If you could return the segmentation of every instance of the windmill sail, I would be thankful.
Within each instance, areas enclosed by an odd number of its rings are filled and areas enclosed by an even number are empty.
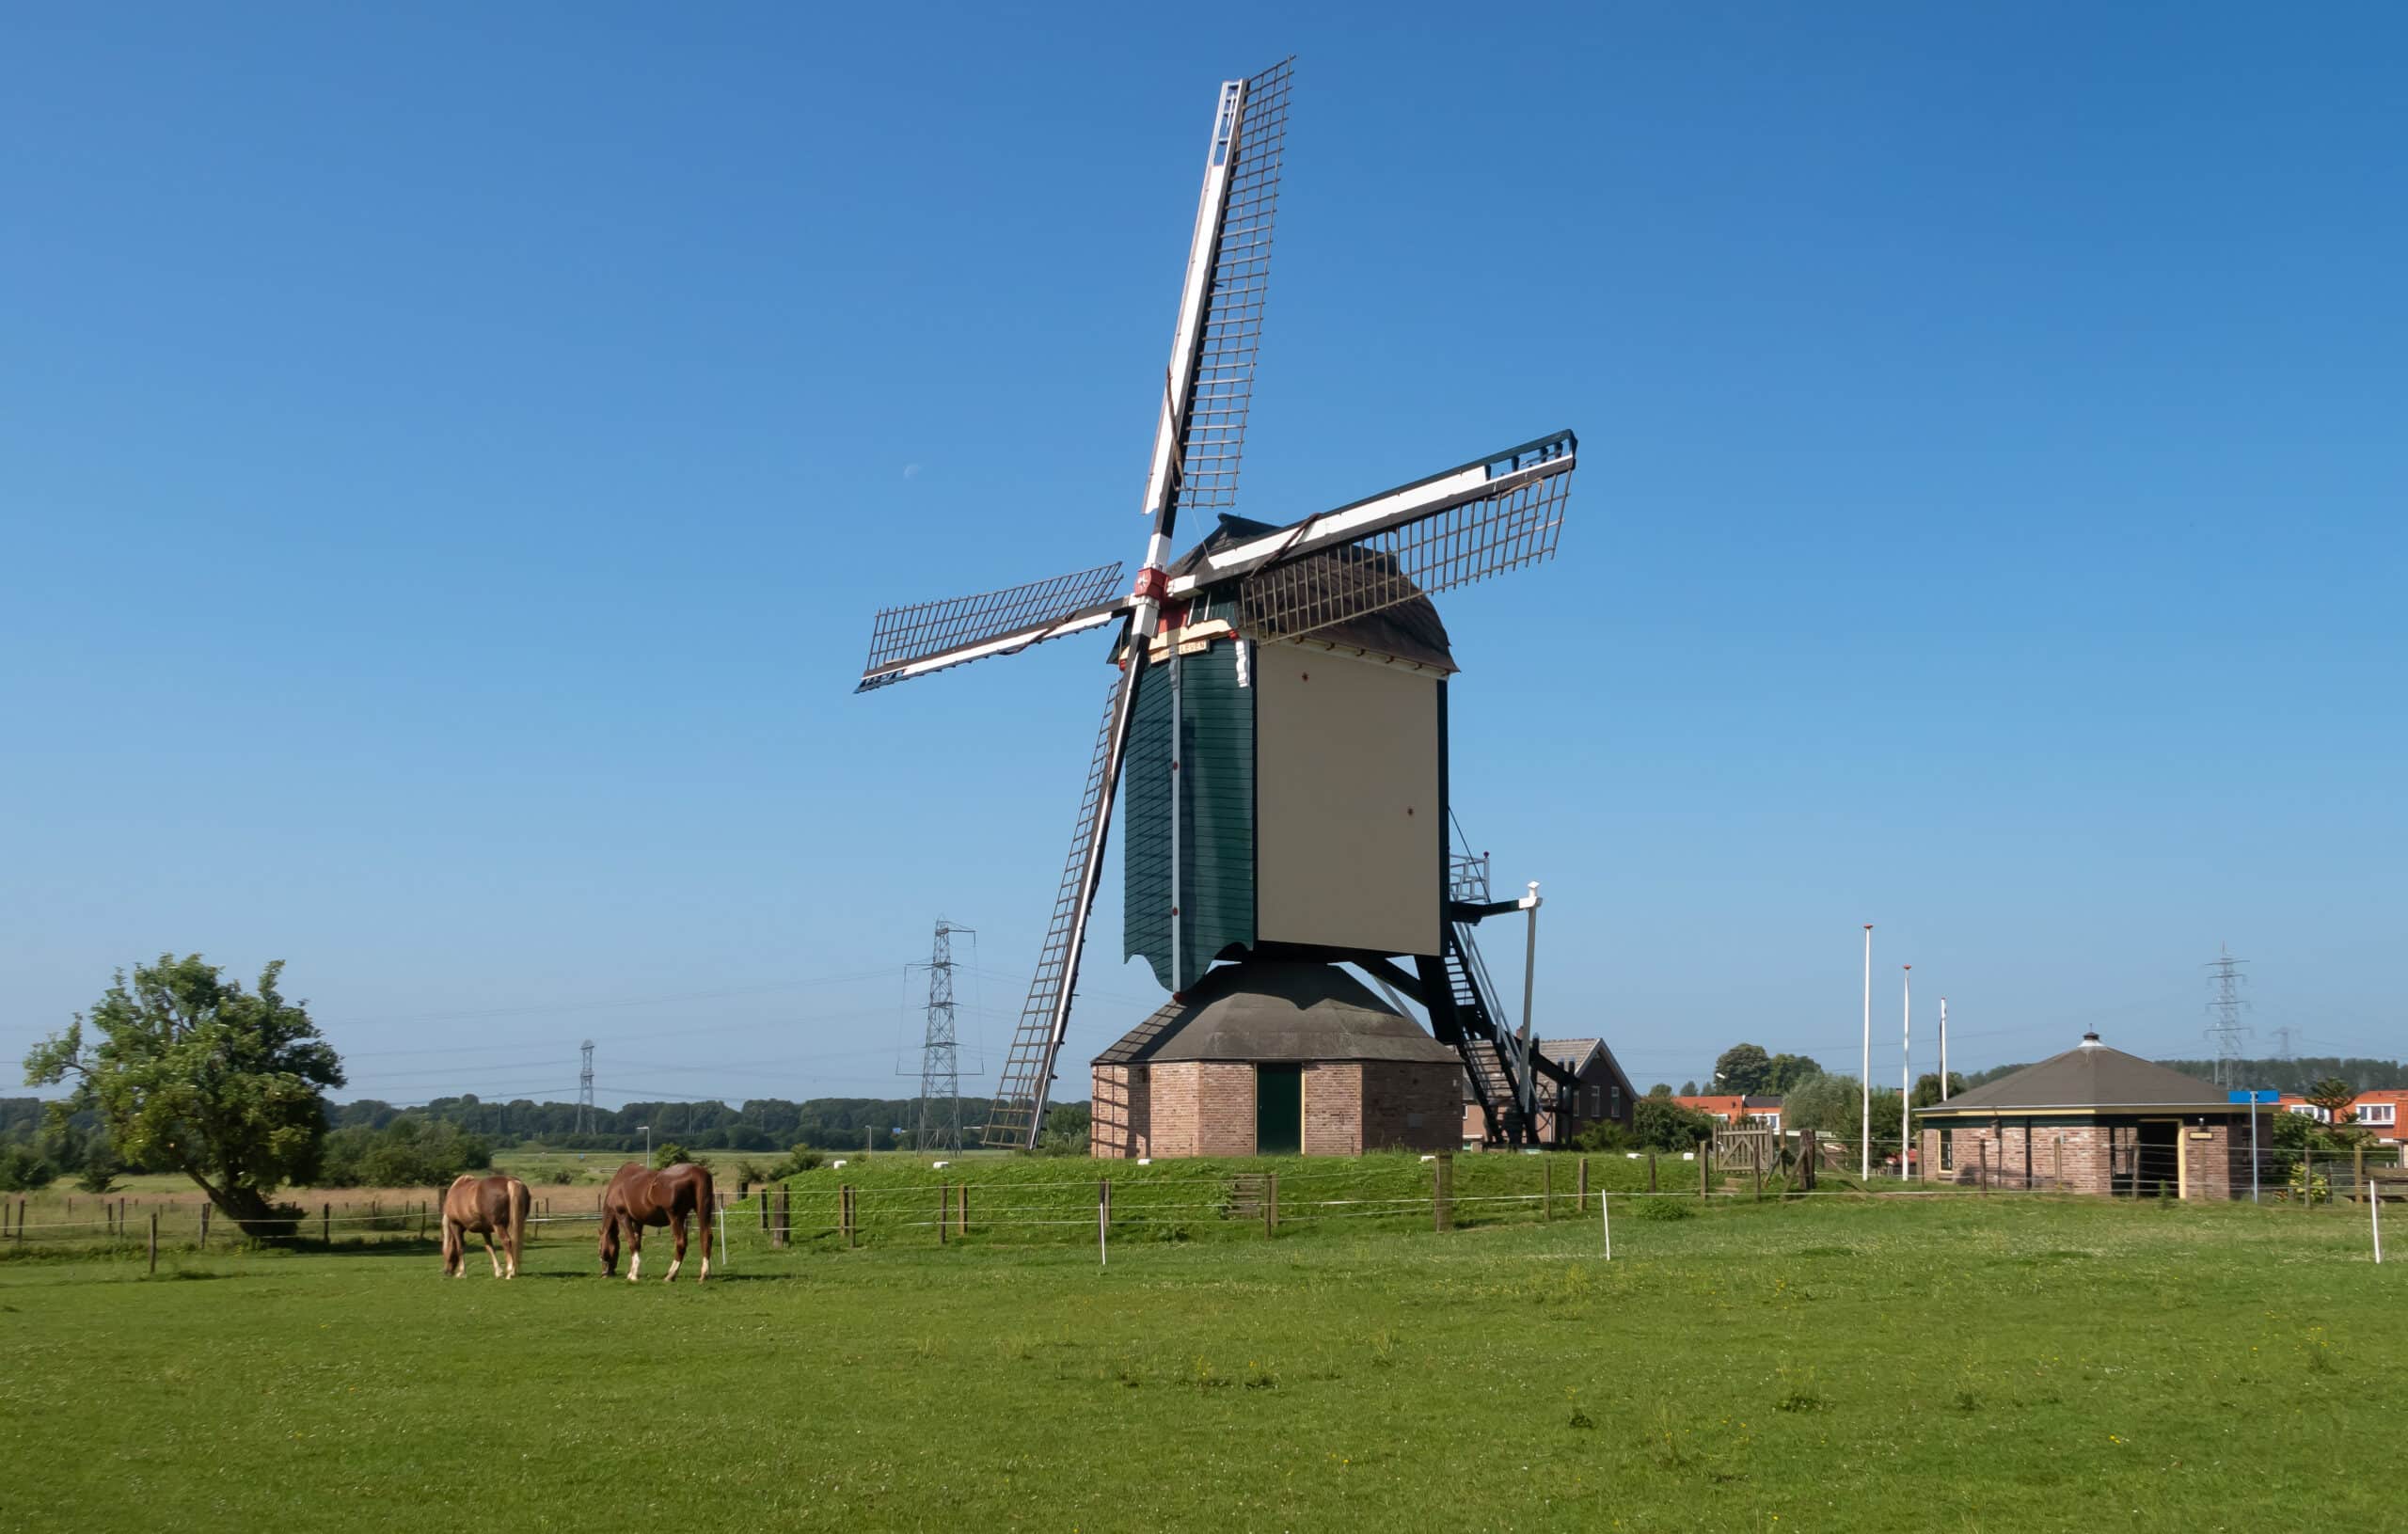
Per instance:
[[[1105,625],[1126,609],[1126,601],[1115,599],[1122,591],[1123,564],[1117,562],[995,592],[883,610],[877,614],[868,659],[857,690],[866,690],[987,656],[1015,653],[1035,643]]]
[[[1262,323],[1278,194],[1283,166],[1293,59],[1283,61],[1246,80],[1230,146],[1227,193],[1205,293],[1203,320],[1183,414],[1184,428],[1174,491],[1180,509],[1221,510],[1234,506]]]
[[[1072,840],[1065,863],[1046,937],[982,1137],[987,1147],[1033,1148],[1039,1131],[1061,1037],[1056,1021],[1075,983],[1077,960],[1094,889],[1094,872],[1101,860],[1102,826],[1108,821],[1111,786],[1125,733],[1123,712],[1125,675],[1117,675],[1094,749]]]
[[[1298,638],[1435,593],[1544,561],[1556,552],[1577,441],[1566,431],[1541,438],[1221,550],[1170,584],[1173,598],[1238,578],[1240,628],[1261,639]]]

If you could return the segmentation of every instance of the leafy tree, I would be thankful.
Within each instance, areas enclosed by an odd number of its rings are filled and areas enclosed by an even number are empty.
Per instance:
[[[81,1162],[74,1178],[80,1190],[91,1194],[103,1194],[115,1189],[117,1178],[122,1168],[115,1152],[103,1134],[96,1131],[83,1138]]]
[[[1766,1094],[1782,1095],[1808,1079],[1823,1073],[1823,1067],[1810,1056],[1783,1052],[1772,1055],[1762,1091]]]
[[[1689,1081],[1684,1083],[1678,1095],[1685,1097],[1693,1097],[1698,1095],[1698,1086],[1696,1081]]]
[[[689,1162],[694,1159],[682,1145],[672,1142],[657,1147],[653,1159],[654,1169],[665,1169],[673,1165]]]
[[[1651,1098],[1668,1098],[1673,1096],[1673,1090],[1669,1083],[1659,1082],[1650,1086],[1645,1095]]]
[[[1814,1130],[1819,1134],[1850,1143],[1860,1142],[1864,1122],[1861,1086],[1856,1077],[1826,1073],[1809,1080],[1783,1097],[1783,1126],[1785,1130]],[[1872,1139],[1876,1147],[1876,1162],[1895,1151],[1900,1122],[1901,1098],[1896,1088],[1876,1088],[1872,1093]]]
[[[1770,1055],[1759,1045],[1742,1042],[1725,1051],[1716,1061],[1714,1070],[1715,1086],[1719,1092],[1751,1096],[1770,1090],[1767,1084],[1772,1064]]]
[[[1667,1098],[1650,1098],[1640,1099],[1635,1106],[1630,1131],[1631,1143],[1641,1148],[1675,1151],[1692,1149],[1700,1140],[1711,1138],[1716,1122],[1706,1115],[1684,1107]]]
[[[1039,1153],[1049,1155],[1087,1156],[1091,1148],[1091,1107],[1085,1103],[1056,1104],[1047,1113],[1038,1148]]]
[[[1910,1101],[1911,1106],[1918,1109],[1938,1104],[1942,1099],[1939,1075],[1935,1072],[1926,1072],[1918,1078]],[[1968,1089],[1963,1076],[1959,1072],[1950,1071],[1948,1092],[1951,1097],[1964,1092]]]
[[[293,1215],[277,1211],[267,1194],[285,1181],[306,1179],[317,1171],[327,1115],[322,1091],[344,1083],[336,1052],[324,1041],[302,1003],[288,1003],[277,988],[283,961],[267,964],[253,993],[198,957],[164,955],[155,965],[137,966],[131,983],[121,970],[97,1005],[27,1054],[27,1084],[74,1083],[72,1094],[51,1110],[60,1122],[79,1108],[95,1111],[119,1152],[139,1162],[184,1172],[248,1236],[289,1234]]]
[[[2337,1077],[2326,1077],[2316,1082],[2304,1095],[2308,1103],[2325,1112],[2334,1126],[2348,1124],[2353,1116],[2350,1106],[2356,1094],[2348,1082]]]
[[[45,1187],[56,1178],[55,1168],[32,1147],[21,1143],[0,1147],[0,1192],[31,1192]]]
[[[444,1187],[460,1175],[486,1170],[491,1164],[491,1148],[482,1137],[463,1132],[454,1125],[405,1116],[394,1119],[380,1131],[359,1126],[335,1130],[326,1136],[321,1178],[328,1187]]]

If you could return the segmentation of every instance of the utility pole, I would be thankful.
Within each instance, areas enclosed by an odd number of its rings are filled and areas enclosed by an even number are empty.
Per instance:
[[[950,939],[954,933],[973,931],[940,918],[936,922],[929,973],[917,1118],[913,1144],[916,1149],[958,1151],[961,1147],[958,1041]]]
[[[2207,1007],[2212,1021],[2203,1036],[2215,1046],[2215,1085],[2229,1088],[2236,1083],[2238,1064],[2248,1031],[2240,1019],[2248,1005],[2240,993],[2249,978],[2240,971],[2246,960],[2234,957],[2224,944],[2219,944],[2219,958],[2208,964],[2211,998]]]
[[[594,1112],[594,1042],[590,1038],[582,1042],[578,1120],[578,1133],[582,1134],[590,1131]]]
[[[1861,1107],[1861,1180],[1870,1181],[1870,973],[1873,924],[1864,924],[1863,996],[1863,1052],[1860,1077],[1862,1100]]]
[[[1950,1098],[1950,1089],[1947,1058],[1947,1000],[1943,996],[1940,1002],[1939,1023],[1940,1092],[1941,1099],[1944,1104]]]

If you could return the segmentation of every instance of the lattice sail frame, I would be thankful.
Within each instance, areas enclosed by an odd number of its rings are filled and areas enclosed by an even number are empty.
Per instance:
[[[1180,511],[1233,509],[1261,332],[1288,122],[1293,60],[1289,58],[1247,79],[1234,136],[1227,198],[1206,296],[1205,313],[1188,401],[1175,493]]]
[[[1270,565],[1239,582],[1239,628],[1260,639],[1296,639],[1431,594],[1550,560],[1556,552],[1571,476],[1568,463],[1562,471],[1522,482],[1500,495],[1466,502],[1354,542]]]
[[[1087,611],[1106,607],[1122,592],[1125,563],[1118,561],[997,591],[879,611],[860,690],[993,655],[1010,654],[1053,636],[1056,626]],[[957,652],[938,666],[921,664]]]

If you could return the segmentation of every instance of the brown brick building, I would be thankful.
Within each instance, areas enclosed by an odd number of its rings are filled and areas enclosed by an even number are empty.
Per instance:
[[[1214,967],[1185,994],[1158,1010],[1093,1060],[1091,1152],[1108,1158],[1311,1154],[1350,1155],[1385,1148],[1447,1150],[1458,1143],[1463,1067],[1460,1057],[1335,965],[1252,960]]]
[[[1921,1166],[1939,1178],[2117,1195],[2222,1199],[2246,1195],[2251,1183],[2252,1114],[2258,1114],[2256,1145],[2262,1152],[2273,1146],[2266,1107],[2231,1103],[2222,1088],[2105,1046],[2090,1032],[2075,1049],[1920,1111]]]

